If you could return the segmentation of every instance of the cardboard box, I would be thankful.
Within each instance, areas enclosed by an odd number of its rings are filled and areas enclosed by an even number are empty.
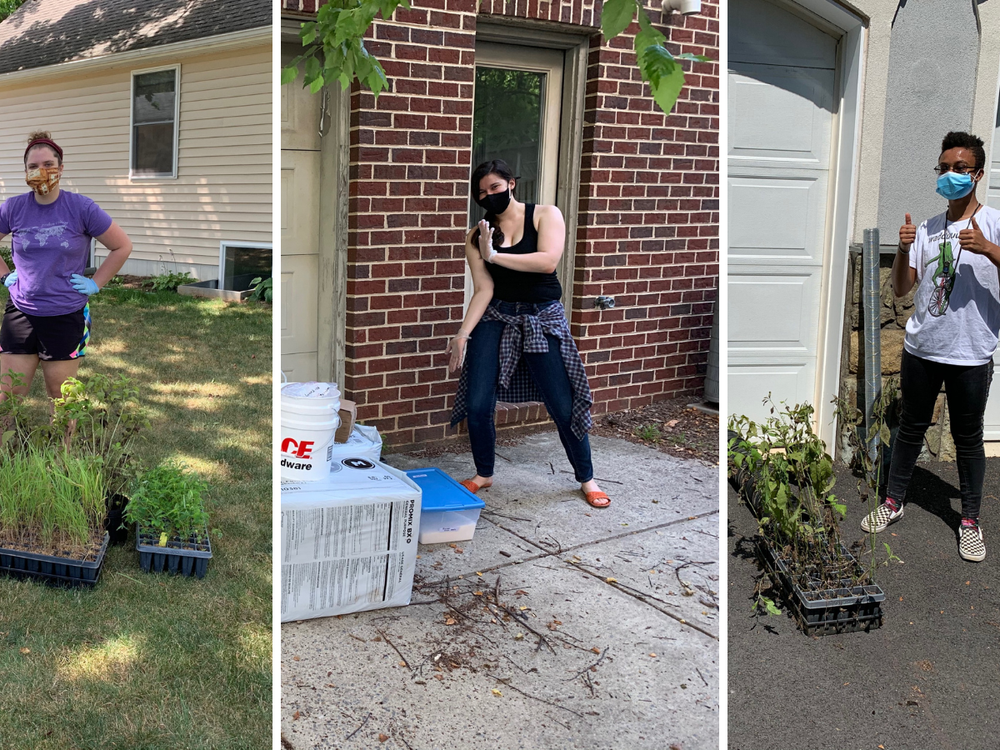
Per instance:
[[[281,486],[281,621],[300,620],[405,605],[410,601],[416,559],[421,507],[421,488],[400,471],[361,456],[336,460],[327,479],[315,482],[283,482]]]
[[[356,403],[345,399],[341,399],[339,412],[340,426],[335,433],[334,443],[346,443],[352,434],[357,414],[357,410]]]

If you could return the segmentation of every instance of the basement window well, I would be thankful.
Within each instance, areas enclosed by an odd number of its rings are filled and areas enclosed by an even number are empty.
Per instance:
[[[219,278],[178,287],[178,293],[196,296],[219,297],[229,300],[242,300],[249,296],[253,288],[252,281],[256,278],[266,279],[272,275],[272,245],[268,244],[228,241],[222,241],[220,245]]]

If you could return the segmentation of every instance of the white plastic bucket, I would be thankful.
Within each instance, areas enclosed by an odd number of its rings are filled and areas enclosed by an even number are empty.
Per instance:
[[[319,481],[328,475],[333,456],[333,446],[335,434],[340,425],[339,411],[340,407],[339,391],[334,383],[288,383],[281,388],[281,418],[280,475],[282,479],[298,481]]]

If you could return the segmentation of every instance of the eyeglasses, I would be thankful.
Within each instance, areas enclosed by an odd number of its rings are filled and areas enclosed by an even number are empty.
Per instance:
[[[952,166],[940,164],[932,170],[938,175],[942,175],[949,172],[954,172],[957,174],[970,174],[979,171],[974,167],[966,167]]]

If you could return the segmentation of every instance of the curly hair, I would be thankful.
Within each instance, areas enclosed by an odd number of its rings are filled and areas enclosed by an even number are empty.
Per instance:
[[[953,131],[946,134],[942,142],[941,149],[941,154],[953,148],[964,148],[971,151],[975,159],[975,169],[979,170],[985,168],[985,156],[984,143],[982,139],[969,133]]]
[[[32,144],[39,140],[43,142],[37,145],[44,146],[53,151],[57,159],[57,163],[61,165],[63,161],[62,150],[57,146],[52,138],[51,133],[47,131],[35,131],[29,135],[27,140],[28,146],[25,151],[24,160],[26,166],[28,153],[32,150]]]

